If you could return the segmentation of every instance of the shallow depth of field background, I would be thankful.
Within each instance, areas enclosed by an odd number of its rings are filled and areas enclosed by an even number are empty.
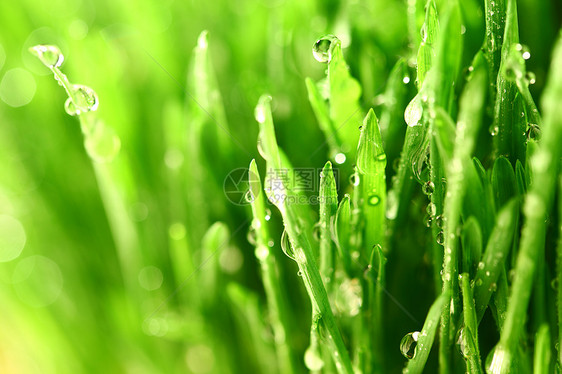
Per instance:
[[[252,158],[260,159],[256,149],[257,127],[253,112],[259,96],[271,93],[278,140],[296,167],[321,168],[328,158],[328,150],[308,102],[304,78],[321,79],[326,67],[312,58],[311,47],[318,37],[331,32],[340,38],[353,75],[362,83],[364,108],[381,106],[387,75],[400,56],[412,61],[405,1],[241,1],[61,0],[41,1],[0,1],[0,262],[0,373],[250,373],[259,372],[260,360],[272,352],[271,347],[256,345],[247,316],[264,308],[263,291],[253,250],[246,237],[250,220],[249,208],[232,205],[222,193],[222,182],[229,170],[247,167]],[[64,112],[65,91],[56,84],[49,70],[27,51],[34,44],[58,44],[66,58],[62,69],[72,82],[91,86],[101,99],[97,115],[121,137],[121,150],[115,161],[127,211],[138,236],[139,271],[134,296],[126,291],[114,244],[89,159],[84,150],[78,121]],[[169,138],[189,126],[193,92],[200,82],[187,79],[193,49],[202,30],[207,30],[212,64],[225,109],[226,124],[207,119],[209,126],[228,127],[232,137],[226,154],[211,143],[203,144],[203,153],[221,155],[207,177],[196,184],[202,199],[198,205],[175,182],[178,170],[203,168],[184,154],[183,141]],[[403,335],[419,328],[435,296],[428,261],[420,244],[431,239],[420,218],[404,231],[404,250],[389,272],[388,288],[399,304],[389,301],[388,343],[390,360],[397,369],[404,364],[398,346]],[[526,66],[537,76],[532,92],[537,100],[545,82],[554,37],[560,23],[560,5],[550,1],[519,0],[520,43],[529,46],[532,56]],[[294,346],[303,353],[308,343],[310,307],[296,267],[276,246],[283,279],[289,286],[295,319]],[[481,45],[485,29],[479,0],[462,1],[463,10],[472,23],[465,36],[465,55],[470,59]],[[230,227],[229,242],[206,261],[198,244],[205,230],[218,220]],[[170,252],[182,241],[197,268],[193,276],[178,276]],[[257,314],[256,325],[265,342],[272,339],[266,323]],[[427,202],[421,193],[414,196],[412,203],[421,212]],[[275,241],[279,241],[282,221],[274,211]],[[211,270],[216,273],[210,289],[200,283]],[[406,86],[414,97],[413,78]],[[198,229],[188,223],[196,219]]]

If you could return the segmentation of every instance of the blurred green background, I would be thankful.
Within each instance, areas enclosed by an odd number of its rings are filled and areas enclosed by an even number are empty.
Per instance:
[[[246,167],[252,158],[259,158],[256,148],[257,127],[253,114],[255,104],[262,93],[272,94],[278,140],[296,167],[322,167],[329,152],[309,105],[304,78],[322,79],[326,67],[313,58],[310,47],[318,37],[330,32],[340,37],[352,74],[362,83],[364,108],[383,105],[386,77],[400,56],[411,61],[418,40],[410,36],[406,1],[223,1],[113,1],[0,1],[0,306],[0,373],[233,373],[276,372],[272,338],[263,309],[263,293],[253,250],[247,239],[249,209],[229,203],[221,188],[229,170]],[[58,44],[66,58],[62,70],[72,82],[93,87],[101,101],[95,116],[115,130],[121,140],[121,151],[113,162],[102,166],[114,195],[104,198],[115,203],[119,224],[108,221],[92,163],[86,153],[78,121],[64,112],[65,91],[54,82],[51,72],[27,51],[35,44]],[[519,1],[521,42],[529,46],[533,56],[527,67],[536,73],[535,95],[542,90],[554,36],[560,22],[560,2]],[[431,294],[431,273],[419,267],[424,253],[412,251],[392,276],[402,279],[394,293],[415,318],[422,320],[432,298],[409,295],[407,285],[421,284]],[[303,352],[308,343],[310,311],[294,265],[279,251],[279,259],[290,290],[296,328],[291,337],[292,346]],[[474,0],[462,1],[468,27],[464,45],[467,59],[481,46],[484,30],[481,3]],[[396,335],[389,338],[397,368],[403,363],[397,346],[402,336],[419,325],[394,305]],[[198,75],[193,50],[202,31],[207,30],[213,78]],[[129,257],[120,255],[114,230],[123,233],[121,247],[133,249]],[[203,126],[209,134],[197,138],[193,123]],[[281,223],[276,219],[276,239],[280,237]],[[208,230],[216,220],[225,224]],[[424,2],[410,1],[421,10]],[[424,203],[414,201],[413,205],[421,210]],[[415,92],[412,84],[408,86],[411,98]]]

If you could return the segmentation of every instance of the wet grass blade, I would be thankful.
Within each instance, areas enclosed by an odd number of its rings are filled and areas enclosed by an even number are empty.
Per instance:
[[[461,347],[461,351],[466,361],[467,366],[466,367],[468,373],[475,374],[483,373],[480,355],[480,351],[478,341],[478,322],[475,309],[470,277],[468,273],[464,273],[460,275],[460,284],[462,293],[463,307],[464,326],[461,331],[459,339],[464,340],[460,343]]]
[[[430,353],[443,310],[447,308],[451,296],[443,292],[432,305],[428,313],[422,329],[417,338],[417,344],[415,348],[415,353],[413,357],[408,363],[403,372],[409,374],[422,373]]]
[[[294,354],[289,344],[292,327],[287,300],[287,292],[283,283],[278,280],[279,271],[275,256],[271,251],[271,245],[273,241],[268,228],[270,216],[265,207],[265,199],[260,177],[255,160],[252,160],[249,167],[249,183],[252,199],[251,203],[253,218],[251,230],[254,230],[256,235],[255,254],[260,264],[265,291],[268,304],[269,320],[272,326],[277,347],[278,365],[281,373],[294,373],[298,372]]]
[[[275,204],[283,216],[284,226],[291,242],[292,252],[291,256],[297,263],[311,302],[315,318],[313,318],[323,331],[329,345],[333,350],[332,356],[339,373],[349,374],[353,373],[350,357],[339,330],[322,280],[308,233],[302,226],[302,219],[299,211],[294,204],[289,203],[290,199],[294,194],[290,185],[282,180],[276,180],[274,185],[278,186],[279,190],[274,191],[267,184],[265,189],[270,201]],[[260,126],[260,152],[267,162],[267,169],[273,172],[283,170],[280,155],[275,136],[271,111],[268,97],[264,96],[260,100],[256,109],[256,117]]]
[[[518,344],[526,318],[526,313],[536,270],[537,260],[544,245],[545,228],[545,218],[552,203],[557,176],[553,170],[557,170],[560,153],[559,145],[562,135],[562,116],[559,111],[558,103],[562,100],[562,73],[555,67],[562,63],[562,39],[559,38],[553,56],[553,60],[547,87],[543,96],[544,122],[544,135],[541,143],[530,161],[533,172],[533,181],[526,196],[523,209],[525,218],[515,270],[515,274],[510,295],[505,324],[501,336],[490,363],[490,371],[494,373],[506,373],[510,371],[512,362],[517,352]]]

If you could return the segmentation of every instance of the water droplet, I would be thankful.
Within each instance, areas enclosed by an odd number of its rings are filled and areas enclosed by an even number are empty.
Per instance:
[[[378,195],[370,195],[368,199],[368,204],[372,206],[375,206],[379,204],[381,199],[380,198]]]
[[[138,276],[138,280],[141,287],[148,291],[152,291],[160,288],[163,282],[163,276],[162,272],[158,267],[152,266],[148,266],[141,269]]]
[[[42,63],[49,68],[57,68],[61,66],[64,60],[64,57],[60,50],[57,46],[51,45],[37,45],[30,48],[29,51],[36,56],[37,56]]]
[[[315,42],[312,50],[314,58],[318,61],[322,63],[329,63],[331,59],[332,55],[332,51],[335,46],[340,43],[339,39],[333,35],[326,35]]]
[[[528,83],[528,84],[532,85],[536,83],[536,77],[535,73],[531,72],[526,72],[525,79]]]
[[[360,178],[358,173],[356,172],[354,172],[350,177],[349,182],[354,186],[358,186],[360,183]]]
[[[257,246],[255,250],[255,255],[257,259],[261,261],[265,261],[269,255],[269,250],[267,247],[261,246]]]
[[[417,343],[420,332],[416,331],[407,334],[403,337],[400,343],[400,349],[403,356],[409,359],[414,358],[416,351]]]
[[[244,196],[247,203],[253,203],[255,199],[255,198],[251,190],[247,190]]]
[[[304,361],[307,368],[312,371],[316,371],[321,370],[324,365],[324,362],[322,358],[317,345],[315,343],[314,347],[312,344],[306,351],[304,357]]]
[[[254,115],[257,122],[259,123],[263,123],[265,122],[267,118],[267,114],[269,107],[270,104],[272,100],[272,97],[268,95],[262,95],[264,96],[260,97],[259,101],[254,111]],[[259,146],[259,141],[258,143],[258,148]]]
[[[468,352],[467,352],[465,339],[464,332],[464,327],[459,330],[459,331],[457,335],[457,339],[456,341],[457,347],[459,351],[464,358],[468,358]]]
[[[441,231],[437,234],[436,239],[436,240],[439,245],[443,245],[444,243],[445,236],[443,231]]]
[[[266,221],[270,221],[272,213],[270,209],[268,207],[265,212],[265,216],[264,217]]]
[[[257,244],[257,232],[253,225],[250,225],[250,227],[247,234],[247,238],[248,242],[254,246],[258,245]]]
[[[87,152],[91,159],[99,163],[108,163],[114,160],[120,151],[121,143],[120,139],[113,128],[105,125],[101,120],[97,120],[95,125],[87,135],[85,135],[84,145]]]
[[[434,188],[435,187],[433,182],[432,181],[428,181],[422,185],[422,191],[425,195],[430,196],[433,194]]]
[[[558,286],[559,282],[558,283],[558,278],[554,278],[554,280],[553,278],[550,284],[553,290],[557,291],[558,290]]]
[[[298,276],[301,277],[303,276],[303,273],[300,269],[297,273]]]
[[[484,261],[483,263],[482,261],[478,263],[478,269],[480,269],[480,270],[484,269],[485,266]]]
[[[504,363],[510,363],[509,355],[508,351],[504,349],[499,345],[490,351],[487,357],[485,364],[485,369],[487,374],[493,374],[507,372],[506,369],[508,369]]]
[[[432,218],[435,217],[436,213],[436,205],[432,202],[431,202],[427,205],[426,210],[427,214],[431,216]]]
[[[431,227],[431,224],[433,219],[431,215],[427,214],[424,216],[424,220],[423,220],[426,227]]]
[[[92,111],[96,111],[99,105],[98,97],[94,90],[87,86],[81,85],[73,85],[71,89],[73,93],[72,102],[74,106],[74,110],[76,114],[80,114],[86,112]],[[65,102],[65,110],[67,106]],[[68,112],[67,109],[67,113],[74,115]]]
[[[346,155],[343,153],[337,153],[334,159],[337,164],[341,164],[345,163],[346,159]]]
[[[482,286],[483,282],[484,281],[480,278],[479,277],[476,281],[476,283],[475,283],[477,287],[478,287]]]
[[[65,109],[66,113],[72,116],[75,116],[81,113],[77,110],[71,98],[67,98],[65,102]]]
[[[402,81],[403,81],[404,84],[408,84],[410,81],[410,77],[406,75],[407,76],[404,76]]]
[[[411,127],[421,125],[421,121],[423,110],[420,100],[417,94],[410,102],[406,108],[404,114],[404,118],[407,125]]]
[[[442,215],[438,215],[435,219],[436,226],[441,229],[443,228],[443,223],[444,219]]]
[[[499,131],[499,129],[498,125],[492,125],[491,127],[490,125],[489,131],[492,136],[494,136],[498,135]]]
[[[284,253],[291,259],[296,261],[294,251],[288,235],[286,231],[287,230],[284,230],[281,237],[281,247]]]

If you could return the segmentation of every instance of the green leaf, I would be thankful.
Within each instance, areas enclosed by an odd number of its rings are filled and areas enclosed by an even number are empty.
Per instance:
[[[498,210],[511,199],[516,196],[517,192],[516,190],[517,186],[516,181],[515,174],[512,166],[507,158],[503,157],[499,157],[495,162],[493,167],[491,180],[494,193],[494,197],[496,204],[496,209]]]

